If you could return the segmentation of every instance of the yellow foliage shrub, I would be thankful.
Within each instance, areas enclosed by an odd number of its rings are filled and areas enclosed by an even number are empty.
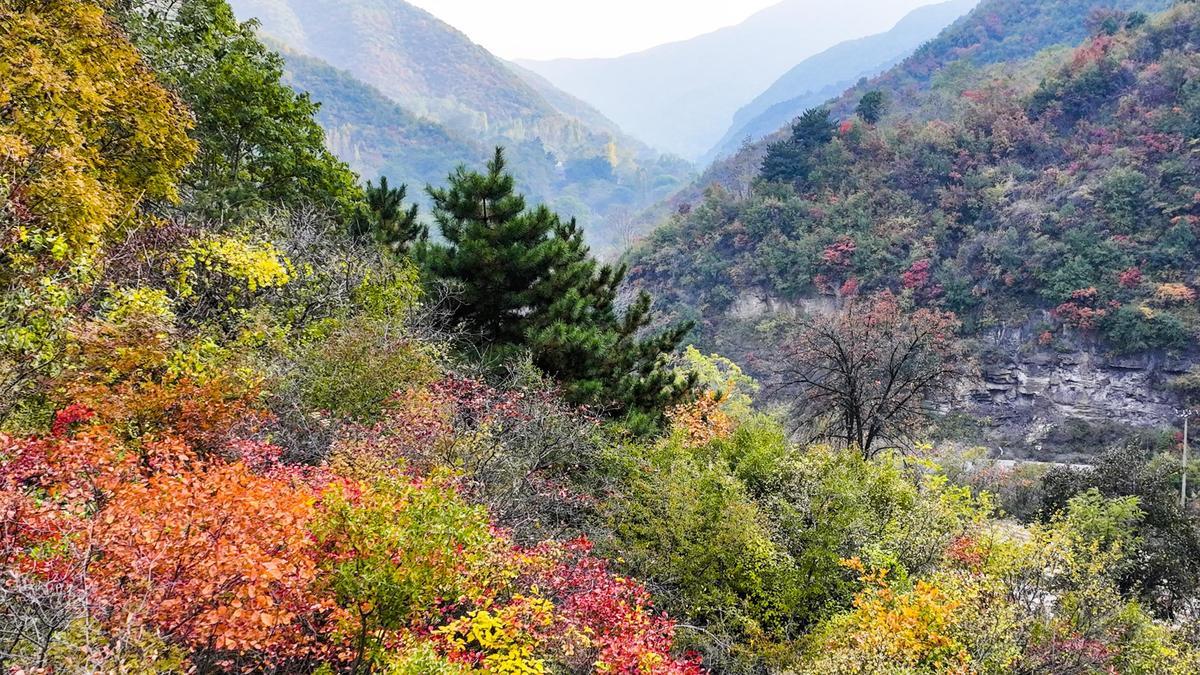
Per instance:
[[[190,116],[180,102],[157,82],[132,45],[108,22],[98,5],[80,0],[13,0],[0,7],[0,81],[0,174],[4,178],[6,207],[13,219],[3,239],[3,250],[20,266],[36,269],[47,263],[61,268],[87,261],[104,239],[136,215],[136,208],[146,199],[170,200],[176,198],[176,179],[195,153],[195,144],[188,137]]]

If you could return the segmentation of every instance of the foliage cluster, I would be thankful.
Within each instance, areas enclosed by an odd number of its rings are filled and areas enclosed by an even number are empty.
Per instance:
[[[964,477],[933,464],[885,454],[867,460],[859,451],[793,444],[775,421],[762,415],[723,417],[701,400],[705,415],[677,413],[673,435],[651,446],[619,446],[609,455],[623,491],[606,506],[615,551],[655,589],[664,607],[688,619],[679,636],[704,654],[706,664],[722,672],[1105,672],[1189,672],[1198,656],[1186,626],[1180,596],[1193,597],[1189,543],[1195,538],[1196,524],[1170,495],[1170,472],[1164,464],[1139,460],[1137,478],[1118,483],[1118,471],[1128,475],[1129,457],[1116,458],[1094,474],[1063,470],[1064,479],[1050,475],[1020,489],[1038,509],[1025,523],[1006,518],[989,492],[961,484]],[[972,482],[1000,490],[1000,481]]]

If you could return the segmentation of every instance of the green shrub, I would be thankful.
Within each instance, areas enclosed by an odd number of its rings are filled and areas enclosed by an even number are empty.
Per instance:
[[[1134,353],[1157,349],[1183,349],[1192,343],[1192,333],[1179,318],[1170,312],[1126,305],[1107,317],[1102,323],[1101,328],[1102,334],[1117,353]]]

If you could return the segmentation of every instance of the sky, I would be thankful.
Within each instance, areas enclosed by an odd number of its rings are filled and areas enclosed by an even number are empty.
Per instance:
[[[686,39],[738,23],[780,0],[409,0],[465,33],[473,40],[501,57],[509,59],[532,59],[608,57],[631,53],[669,42]],[[896,0],[879,0],[881,5]]]

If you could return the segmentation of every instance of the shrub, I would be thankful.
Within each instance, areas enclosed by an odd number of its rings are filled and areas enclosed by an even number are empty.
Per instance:
[[[1156,349],[1184,349],[1192,342],[1193,334],[1178,317],[1168,311],[1126,305],[1102,321],[1101,330],[1104,336],[1118,353],[1133,353]]]

